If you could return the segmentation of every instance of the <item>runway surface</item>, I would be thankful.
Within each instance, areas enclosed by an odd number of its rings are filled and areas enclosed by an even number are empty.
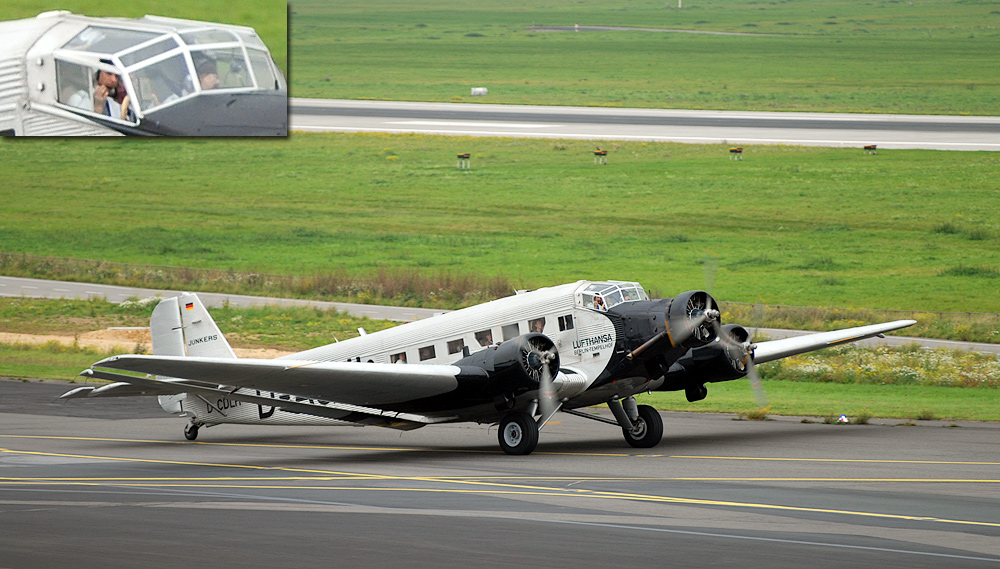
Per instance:
[[[131,298],[145,298],[157,295],[166,298],[176,296],[180,293],[175,291],[60,281],[0,276],[0,296],[19,296],[41,298],[104,298],[111,302],[121,302]],[[199,292],[199,296],[208,307],[218,307],[225,303],[242,307],[267,305],[286,306],[310,306],[347,312],[355,316],[403,322],[413,321],[439,314],[442,310],[332,302]],[[901,345],[917,343],[926,347],[970,350],[993,354],[1000,358],[1000,344],[995,344],[929,339],[895,335],[859,341],[858,345]],[[784,329],[754,328],[773,339],[777,339],[806,334],[810,332]]]
[[[787,419],[769,422],[732,421],[730,416],[665,413],[665,440],[655,449],[630,449],[616,428],[569,415],[543,429],[537,452],[527,457],[506,456],[497,448],[495,428],[466,424],[430,427],[402,434],[378,428],[285,428],[222,426],[203,430],[197,443],[182,440],[182,420],[161,414],[152,399],[54,402],[66,384],[0,381],[0,548],[3,567],[170,567],[204,565],[224,567],[712,567],[995,567],[1000,565],[1000,426],[963,422],[960,427],[805,424]]]
[[[291,98],[289,107],[291,130],[326,132],[405,132],[448,135],[616,140],[665,141],[695,143],[721,143],[734,145],[779,144],[859,148],[874,144],[880,149],[1000,150],[1000,117],[764,112],[749,112],[506,105],[310,99]]]

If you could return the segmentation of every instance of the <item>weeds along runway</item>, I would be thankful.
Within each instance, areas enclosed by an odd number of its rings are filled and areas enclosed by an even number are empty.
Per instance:
[[[183,420],[162,414],[152,399],[55,402],[66,384],[1,380],[0,385],[0,545],[6,566],[172,567],[206,563],[217,566],[406,567],[600,567],[643,564],[793,567],[994,567],[1000,562],[1000,451],[997,424],[962,423],[961,427],[803,424],[789,419],[763,422],[733,421],[730,416],[665,413],[665,441],[647,452],[629,448],[616,428],[568,415],[544,428],[537,452],[527,457],[506,456],[497,448],[495,428],[465,424],[430,427],[402,434],[379,428],[295,428],[222,426],[204,430],[196,443],[182,440]]]

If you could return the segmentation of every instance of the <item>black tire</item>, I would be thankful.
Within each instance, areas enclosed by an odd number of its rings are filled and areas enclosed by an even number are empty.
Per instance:
[[[197,436],[198,436],[199,426],[195,424],[190,423],[184,427],[184,435],[187,440],[191,441],[196,440]]]
[[[501,419],[498,437],[500,446],[505,453],[511,455],[528,455],[537,447],[539,433],[537,425],[532,417],[526,413],[518,411],[507,414]]]
[[[639,419],[636,425],[632,430],[622,429],[625,440],[632,448],[651,448],[655,446],[660,442],[663,432],[663,424],[661,416],[653,407],[646,405],[639,405],[637,408]]]

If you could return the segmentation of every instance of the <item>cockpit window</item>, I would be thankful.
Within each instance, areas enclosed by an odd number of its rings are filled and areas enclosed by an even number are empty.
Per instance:
[[[227,43],[233,43],[238,41],[237,36],[231,32],[224,30],[206,29],[180,33],[182,38],[188,45]]]
[[[177,55],[142,68],[130,74],[131,82],[135,90],[135,94],[142,109],[148,111],[195,92],[185,59],[182,55]]]
[[[258,82],[259,89],[279,89],[280,84],[275,75],[271,65],[271,61],[269,55],[265,52],[254,49],[247,49],[248,53],[253,70]]]
[[[150,32],[112,28],[97,27],[91,26],[82,31],[65,45],[65,49],[102,53],[115,53],[156,38],[161,34]]]
[[[609,282],[595,282],[586,287],[578,296],[578,305],[598,310],[604,310],[625,302],[650,299],[639,283],[611,281]]]
[[[130,52],[125,53],[120,56],[122,62],[127,68],[140,62],[154,57],[167,52],[178,47],[177,42],[172,37],[168,37],[151,45],[136,49]]]
[[[78,64],[61,61],[56,61],[56,77],[58,89],[57,100],[62,103],[78,109],[93,111],[95,106],[92,91],[93,74],[89,68]]]
[[[265,45],[254,32],[237,28],[225,29],[201,25],[193,26],[182,23],[159,32],[90,25],[55,52],[59,88],[58,103],[85,110],[94,106],[94,74],[97,69],[120,68],[116,73],[122,80],[118,91],[128,94],[131,116],[137,120],[147,113],[181,99],[231,90],[247,91],[252,89],[272,91],[286,88],[284,79],[274,65]],[[149,24],[154,29],[159,23],[155,21]]]
[[[198,74],[200,87],[204,90],[254,87],[247,63],[240,48],[235,48],[212,49],[192,51],[192,57]]]

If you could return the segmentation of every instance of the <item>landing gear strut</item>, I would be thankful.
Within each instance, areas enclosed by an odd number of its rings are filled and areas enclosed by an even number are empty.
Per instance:
[[[505,453],[512,455],[528,455],[536,448],[538,441],[538,427],[532,416],[525,412],[515,411],[504,416],[500,422],[498,436],[500,446]]]
[[[625,440],[631,446],[635,448],[650,448],[656,446],[662,438],[663,428],[662,418],[653,407],[646,405],[636,405],[634,398],[629,397],[621,401],[614,399],[608,402],[609,407],[622,429]]]
[[[200,424],[196,423],[193,421],[184,426],[184,435],[187,440],[192,441],[196,439],[198,435]]]
[[[650,448],[656,446],[660,441],[662,437],[663,427],[662,419],[658,412],[651,406],[643,405],[637,406],[638,417],[633,423],[633,427],[630,429],[623,428],[624,438],[629,445],[635,448]]]

